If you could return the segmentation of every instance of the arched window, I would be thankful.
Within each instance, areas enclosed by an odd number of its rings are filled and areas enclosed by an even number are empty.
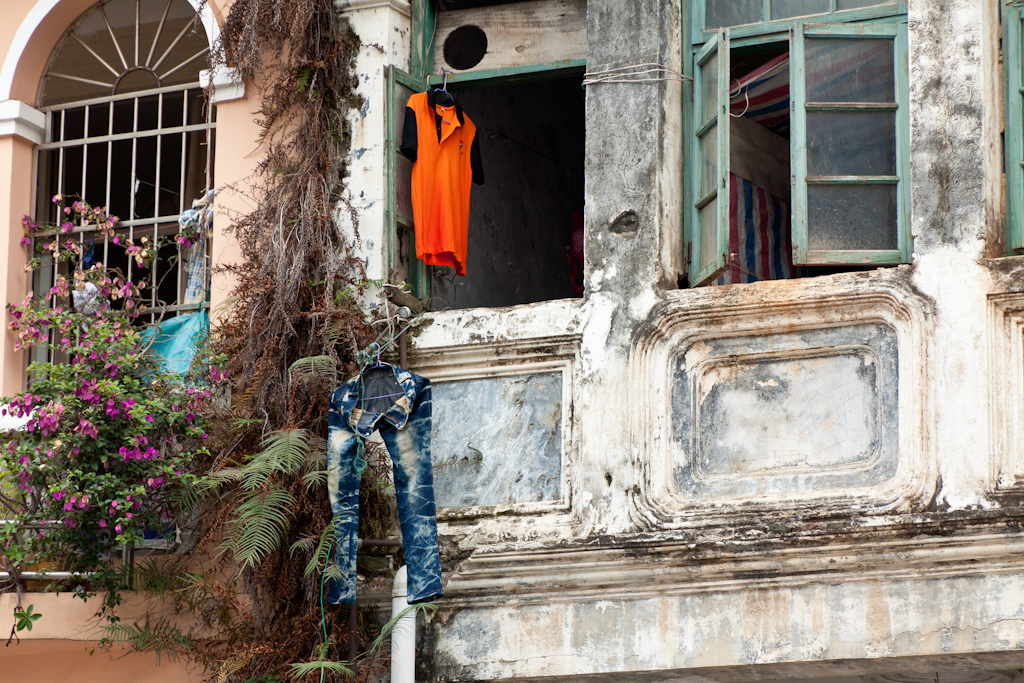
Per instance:
[[[41,86],[38,107],[47,114],[47,142],[38,147],[36,219],[52,223],[58,218],[53,195],[81,198],[92,206],[107,206],[110,214],[119,217],[119,231],[138,241],[144,236],[167,238],[177,232],[179,215],[212,188],[214,110],[207,107],[198,72],[207,66],[209,43],[194,7],[186,0],[105,0],[84,14],[68,31],[52,54]],[[141,269],[126,254],[124,248],[102,238],[88,226],[76,226],[75,233],[82,245],[81,267],[89,268],[94,262],[120,268],[131,280],[147,282],[148,320],[199,308],[203,302],[184,299],[190,266],[201,265],[206,278],[209,246],[187,248],[165,238],[153,268]],[[52,267],[37,271],[33,289],[38,293],[49,291],[55,274]]]

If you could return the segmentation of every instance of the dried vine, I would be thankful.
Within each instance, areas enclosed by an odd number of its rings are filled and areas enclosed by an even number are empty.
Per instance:
[[[361,287],[366,279],[360,261],[353,256],[351,242],[343,235],[335,217],[337,210],[347,211],[356,225],[355,211],[342,197],[344,166],[350,139],[345,116],[361,104],[353,62],[360,42],[345,19],[338,19],[329,0],[235,0],[221,32],[221,58],[236,69],[239,77],[256,85],[261,97],[260,122],[264,132],[255,211],[238,219],[233,228],[244,260],[235,267],[237,302],[230,320],[221,329],[222,350],[229,355],[233,374],[245,388],[235,408],[276,426],[308,420],[323,405],[310,406],[295,415],[297,404],[309,403],[306,396],[295,397],[289,382],[289,365],[299,358],[327,354],[342,366],[352,363],[357,346],[368,336],[362,313],[345,293]]]
[[[229,414],[221,415],[222,430],[210,431],[217,455],[209,466],[225,482],[215,507],[204,514],[202,550],[224,535],[240,568],[222,569],[205,594],[224,610],[202,620],[223,635],[217,643],[191,640],[177,652],[201,661],[221,681],[343,680],[347,609],[328,605],[320,611],[323,541],[331,519],[325,483],[310,487],[310,477],[323,469],[328,399],[341,379],[356,369],[356,352],[372,339],[372,330],[353,297],[367,285],[361,261],[353,255],[353,236],[345,235],[335,216],[346,211],[354,233],[358,218],[343,194],[348,143],[347,115],[363,103],[356,91],[355,58],[361,43],[346,20],[335,13],[331,0],[234,0],[221,32],[218,60],[229,65],[259,93],[262,134],[253,212],[234,219],[233,236],[241,248],[242,262],[226,266],[236,278],[231,310],[214,331],[214,351],[227,361],[235,389]],[[247,556],[230,540],[267,521],[258,518],[263,501],[288,501],[280,506],[288,518],[272,536],[255,537],[256,548]],[[291,453],[299,458],[270,472],[258,487],[232,486],[266,463],[287,460]],[[363,483],[379,516],[389,517],[389,500]],[[305,673],[311,661],[330,665]]]

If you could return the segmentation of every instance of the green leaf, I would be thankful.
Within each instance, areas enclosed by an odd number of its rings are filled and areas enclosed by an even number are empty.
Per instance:
[[[302,466],[310,450],[310,436],[309,431],[302,429],[272,431],[263,441],[263,450],[253,456],[250,462],[242,468],[238,474],[243,489],[252,491],[265,485],[275,474],[291,475],[296,473]]]
[[[295,497],[284,489],[276,486],[271,488],[246,495],[235,511],[235,516],[228,527],[228,536],[222,547],[229,548],[242,568],[255,568],[271,553],[279,548],[290,526],[291,511],[296,505]]]
[[[353,673],[347,662],[341,662],[321,660],[317,660],[309,662],[299,663],[290,665],[292,674],[297,680],[312,673],[321,672],[331,672],[340,674],[351,677]]]

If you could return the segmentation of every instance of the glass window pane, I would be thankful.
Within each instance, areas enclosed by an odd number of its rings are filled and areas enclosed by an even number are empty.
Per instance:
[[[134,194],[134,208],[135,212],[132,218],[137,219],[151,218],[155,216],[156,202],[156,181],[157,137],[145,137],[137,140]]]
[[[715,262],[718,256],[717,251],[717,219],[718,215],[717,206],[718,199],[717,197],[700,209],[700,248],[699,269],[703,270],[708,266]]]
[[[95,137],[105,135],[109,132],[110,103],[88,106],[89,113],[88,132],[88,137]]]
[[[895,4],[897,0],[837,0],[837,9],[842,10],[891,4]]]
[[[706,132],[699,142],[700,150],[700,183],[697,200],[703,198],[715,188],[717,183],[717,155],[718,151],[717,142],[717,125]]]
[[[159,111],[159,96],[155,95],[138,99],[138,126],[137,130],[142,131],[149,130],[153,130],[158,127]]]
[[[897,185],[812,185],[807,188],[808,218],[808,249],[813,250],[894,250],[898,248],[897,231]]]
[[[718,90],[717,86],[718,54],[714,53],[700,68],[701,72],[701,117],[700,126],[717,117],[717,102]]]
[[[178,213],[181,202],[181,168],[183,139],[180,134],[161,135],[160,176],[160,186],[158,215],[165,216]],[[195,198],[187,198],[189,202]]]
[[[812,102],[895,102],[893,43],[891,39],[835,38],[807,38],[806,45],[807,101]]]
[[[829,11],[829,0],[773,0],[771,5],[772,19],[783,19],[814,14],[825,13]]]
[[[84,201],[95,206],[104,206],[106,202],[106,186],[108,174],[108,143],[95,143],[87,146],[87,174],[85,188]]]
[[[807,112],[807,155],[808,175],[815,176],[859,175],[896,175],[896,164],[895,112]]]
[[[183,102],[184,96],[184,92],[177,92],[164,94],[162,101],[162,119],[163,127],[174,127],[184,125]]]
[[[761,22],[763,18],[762,9],[762,0],[706,0],[705,11],[705,28],[728,27]]]
[[[130,219],[130,202],[132,191],[132,166],[131,162],[133,146],[131,140],[119,140],[113,142],[111,157],[113,161],[110,168],[110,204],[108,208],[109,214],[126,221]]]
[[[116,101],[113,106],[114,109],[112,130],[114,134],[118,134],[130,132],[134,131],[135,119],[135,99]]]
[[[77,140],[83,138],[85,134],[85,107],[80,107],[64,111],[63,133],[63,140]]]
[[[67,147],[64,151],[62,184],[61,193],[76,198],[81,198],[83,190],[82,183],[83,179],[82,174],[82,169],[84,154],[84,148],[80,146]]]

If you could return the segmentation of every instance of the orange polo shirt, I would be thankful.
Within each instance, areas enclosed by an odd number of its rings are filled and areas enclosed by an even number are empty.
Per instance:
[[[483,183],[483,174],[480,166],[476,127],[457,102],[452,106],[439,106],[433,91],[413,95],[408,101],[401,150],[414,161],[411,191],[417,256],[427,264],[453,267],[458,275],[465,275],[471,182]]]

